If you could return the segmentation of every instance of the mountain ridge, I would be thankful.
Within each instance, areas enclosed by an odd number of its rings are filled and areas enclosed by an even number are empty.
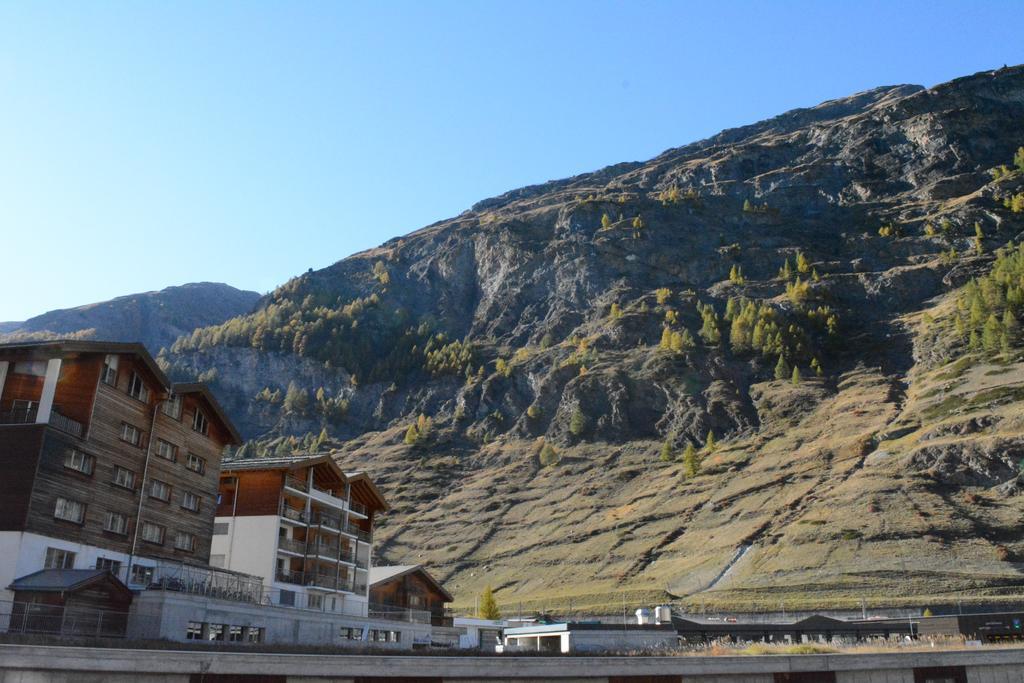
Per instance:
[[[62,309],[55,309],[19,322],[0,323],[0,341],[11,341],[72,336],[117,341],[140,341],[154,354],[180,336],[198,327],[219,323],[233,316],[248,312],[255,306],[260,297],[258,293],[238,289],[222,283],[208,282],[194,282],[162,289],[119,296],[109,300]]]
[[[1007,291],[964,319],[963,302],[978,300],[969,283],[1009,257],[997,250],[1023,233],[1024,170],[1009,167],[1024,139],[1024,67],[972,75],[930,88],[890,86],[820,104],[663,152],[655,158],[514,190],[477,203],[468,211],[288,281],[262,300],[253,312],[180,338],[159,360],[172,375],[209,377],[250,442],[237,457],[329,447],[344,465],[368,470],[395,505],[376,534],[384,561],[429,563],[464,604],[489,583],[504,603],[610,605],[625,591],[640,599],[735,607],[784,601],[790,606],[858,605],[860,599],[921,602],[962,598],[990,599],[1024,593],[1024,543],[1015,529],[1024,512],[1017,461],[1024,456],[1024,375]]]

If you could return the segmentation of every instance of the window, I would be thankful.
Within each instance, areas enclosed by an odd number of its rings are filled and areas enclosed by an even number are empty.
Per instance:
[[[65,456],[64,466],[68,469],[74,470],[83,474],[90,475],[93,473],[95,460],[92,456],[75,449],[70,449]]]
[[[286,590],[282,589],[279,596],[279,604],[283,606],[289,606],[293,607],[295,604],[295,592],[290,590]]]
[[[193,534],[181,531],[177,531],[174,545],[176,549],[190,552],[194,552],[196,544],[196,538]]]
[[[147,586],[151,583],[153,574],[153,568],[149,566],[138,564],[133,564],[131,567],[131,575],[130,580],[132,584]]]
[[[248,642],[253,643],[257,643],[262,642],[263,638],[263,633],[264,629],[261,627],[249,627],[247,630],[246,638]]]
[[[198,640],[202,639],[203,624],[200,622],[189,621],[186,631],[186,639],[193,640]]]
[[[135,476],[134,472],[123,467],[115,466],[113,482],[116,485],[127,489],[134,490]]]
[[[16,400],[12,400],[12,417],[15,422],[31,422],[35,420],[39,402],[27,400]]]
[[[122,423],[120,439],[135,446],[140,446],[142,441],[142,434],[140,430],[131,424],[126,423]]]
[[[225,632],[224,634],[225,628],[223,624],[208,624],[208,640],[217,640],[221,641],[224,640]]]
[[[314,609],[321,610],[323,606],[323,596],[319,594],[308,594],[308,609]]]
[[[397,631],[391,631],[390,634],[389,641],[392,642],[397,643],[401,642],[401,632]]]
[[[44,567],[48,569],[73,569],[76,553],[58,548],[49,547],[46,551]]]
[[[230,526],[228,522],[222,522],[220,523],[215,523],[213,529],[213,535],[228,535]]]
[[[106,517],[104,528],[106,531],[122,535],[127,535],[128,531],[128,518],[126,515],[110,511],[108,511]]]
[[[187,454],[186,466],[188,469],[201,474],[205,473],[205,459],[191,452]]]
[[[170,501],[171,493],[171,489],[170,485],[162,481],[155,479],[151,481],[149,496],[165,502]]]
[[[118,361],[118,356],[113,354],[108,354],[105,358],[104,365],[101,374],[101,381],[106,384],[113,386],[116,385]]]
[[[148,522],[143,524],[141,531],[141,535],[143,540],[148,542],[162,545],[164,540],[164,527]]]
[[[170,443],[162,439],[158,439],[156,452],[158,456],[167,460],[174,462],[176,461],[177,453],[177,447]]]
[[[206,417],[199,408],[196,408],[193,420],[193,430],[205,435],[208,433],[208,423]]]
[[[231,642],[241,642],[243,639],[243,628],[240,626],[230,626],[228,630],[228,640]]]
[[[200,498],[195,494],[186,490],[182,495],[181,507],[192,512],[198,512],[200,509]]]
[[[180,395],[171,395],[168,399],[162,402],[161,406],[161,410],[164,414],[177,420],[181,420],[182,408],[182,403]]]
[[[45,377],[47,366],[47,361],[29,361],[15,362],[11,372],[14,374],[20,374],[41,377]]]
[[[128,394],[134,398],[142,402],[147,403],[149,398],[149,390],[145,383],[138,374],[133,372],[132,375],[128,390]]]
[[[81,524],[84,520],[85,510],[85,505],[80,502],[60,497],[58,497],[56,502],[54,515],[56,518]]]
[[[115,575],[119,574],[121,566],[121,562],[119,561],[107,558],[99,557],[96,562],[96,569],[104,569]]]
[[[351,627],[341,627],[339,635],[342,640],[360,640],[362,636],[362,629]]]

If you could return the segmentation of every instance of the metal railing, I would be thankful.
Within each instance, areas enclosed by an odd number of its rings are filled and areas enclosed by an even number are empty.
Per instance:
[[[0,601],[0,632],[26,634],[45,634],[79,636],[112,637],[119,638],[125,637],[129,613],[71,605],[57,605],[4,601]]]
[[[117,575],[126,585],[147,590],[163,590],[201,595],[213,598],[242,602],[258,603],[262,600],[263,578],[215,568],[162,561],[147,560],[143,563],[133,564],[131,570],[126,566],[119,569]]]
[[[313,523],[319,525],[339,530],[343,529],[343,527],[340,516],[330,514],[323,511],[316,510],[312,513]]]
[[[278,543],[279,549],[303,555],[306,553],[306,542],[301,540],[283,537],[280,537]]]
[[[49,424],[55,428],[76,437],[81,438],[85,427],[80,423],[54,410],[52,411],[49,418]]]
[[[287,474],[285,477],[285,486],[304,492],[308,492],[307,482],[303,479],[291,474]]]
[[[418,610],[394,606],[370,603],[368,606],[368,617],[373,618],[424,624],[431,624],[432,620],[432,616],[430,612],[425,610]]]
[[[277,581],[299,585],[304,585],[303,574],[301,571],[288,571],[276,570],[275,577]]]
[[[50,414],[48,424],[53,427],[76,437],[81,437],[84,431],[84,425],[68,417],[53,409]],[[0,424],[29,424],[36,423],[38,415],[38,407],[0,412]]]
[[[37,406],[29,408],[4,411],[0,412],[0,424],[16,424],[35,423],[37,415]]]
[[[368,514],[366,506],[362,504],[355,501],[350,501],[349,505],[351,510],[365,516]]]
[[[282,502],[279,509],[279,515],[284,518],[299,522],[306,523],[306,515],[304,510],[300,510],[287,505]]]

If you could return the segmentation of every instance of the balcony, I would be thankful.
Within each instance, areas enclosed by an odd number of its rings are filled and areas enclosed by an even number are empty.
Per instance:
[[[321,511],[314,511],[312,516],[314,524],[337,530],[341,530],[343,528],[342,521],[340,516],[335,515]]]
[[[147,590],[159,590],[195,594],[218,599],[259,604],[262,598],[263,588],[263,578],[223,569],[142,558],[134,565],[120,567],[116,574],[120,580],[131,588]]]
[[[336,575],[330,574],[316,573],[308,572],[305,577],[305,585],[332,591],[343,590],[347,590],[346,586],[347,580],[343,578],[339,579]]]
[[[287,505],[282,502],[279,509],[279,515],[284,519],[295,522],[306,524],[306,516],[305,511]]]
[[[56,410],[52,410],[48,421],[49,425],[61,431],[81,439],[85,427],[80,423],[60,413]],[[30,408],[0,412],[0,424],[31,424],[36,422],[37,414],[37,405]]]
[[[280,537],[278,544],[278,549],[282,551],[288,552],[300,555],[305,555],[306,551],[306,545],[305,541],[290,538]]]
[[[275,574],[275,580],[279,582],[288,583],[298,585],[304,585],[303,574],[301,571],[291,571],[277,570]]]

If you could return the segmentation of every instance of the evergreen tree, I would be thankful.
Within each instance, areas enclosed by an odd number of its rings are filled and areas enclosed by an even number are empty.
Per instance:
[[[479,618],[489,620],[501,620],[501,613],[494,596],[492,587],[489,584],[484,590],[480,597],[478,614]]]
[[[645,227],[642,218],[639,216],[637,216],[632,220],[633,236],[634,239],[639,239],[641,235],[643,227]]]
[[[994,354],[1000,350],[1001,340],[1003,333],[1002,325],[996,315],[993,313],[988,318],[983,328],[982,332],[981,341],[982,347],[987,353]]]
[[[984,252],[983,246],[983,242],[984,234],[980,222],[975,222],[975,233],[974,242],[975,252],[980,255]]]
[[[774,371],[774,376],[776,380],[782,380],[791,376],[791,370],[789,366],[786,362],[784,356],[780,355]]]
[[[754,209],[752,204],[749,199],[745,199],[742,208],[743,212],[752,212]]]
[[[670,328],[666,326],[663,329],[662,335],[659,344],[659,348],[665,350],[671,350],[672,332]]]
[[[816,357],[811,359],[811,367],[815,372],[815,374],[819,377],[823,375],[823,369],[819,361]]]
[[[285,412],[300,415],[304,414],[308,407],[309,399],[307,391],[303,388],[300,388],[295,381],[291,381],[288,386],[283,405]]]
[[[601,218],[601,224],[602,228],[608,228],[612,222],[609,216],[605,212]]]
[[[556,449],[549,443],[545,442],[540,451],[539,456],[540,464],[544,467],[550,467],[556,465],[559,459]]]
[[[699,473],[700,463],[700,459],[692,443],[687,443],[682,459],[683,459],[684,470],[687,478],[693,478]]]
[[[792,372],[791,381],[793,385],[798,385],[801,380],[801,375],[798,366],[794,366]]]
[[[717,444],[713,430],[709,430],[706,437],[704,448],[707,452],[711,452],[715,449]]]
[[[613,302],[610,307],[609,315],[612,320],[617,320],[621,318],[623,314],[620,306],[617,302]]]
[[[655,293],[656,295],[656,300],[659,305],[665,304],[671,296],[671,291],[667,288],[663,287],[657,289]]]
[[[810,265],[806,257],[803,252],[798,252],[796,259],[796,266],[799,273],[808,273],[810,270]]]
[[[671,442],[670,440],[666,440],[663,444],[660,454],[660,460],[663,462],[670,462],[674,460]]]
[[[578,405],[573,411],[570,418],[569,429],[571,434],[578,437],[586,430],[586,417],[580,407]]]
[[[1014,157],[1014,164],[1018,170],[1024,172],[1024,146],[1019,147]]]
[[[407,445],[416,445],[419,441],[419,437],[418,432],[415,425],[410,425],[407,430],[404,437],[404,443]]]

